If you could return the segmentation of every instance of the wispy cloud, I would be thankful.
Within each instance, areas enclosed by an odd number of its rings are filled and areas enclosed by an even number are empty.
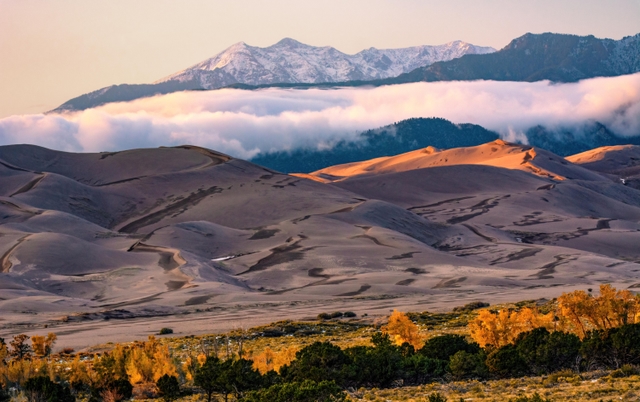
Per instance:
[[[217,91],[176,93],[123,103],[117,103],[66,115],[28,115],[14,116],[0,120],[0,144],[29,143],[66,151],[109,151],[140,147],[151,147],[190,144],[200,145],[243,158],[249,158],[261,151],[323,146],[344,138],[354,138],[358,132],[413,117],[442,117],[457,123],[476,123],[510,138],[519,138],[516,133],[538,124],[553,128],[573,128],[590,121],[600,121],[621,135],[640,135],[640,74],[619,77],[590,79],[574,84],[527,83],[490,81],[419,83],[372,88],[310,89],[305,90],[271,89],[252,91],[226,89]]]

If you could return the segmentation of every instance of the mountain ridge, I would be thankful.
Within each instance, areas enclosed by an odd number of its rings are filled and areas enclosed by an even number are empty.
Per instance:
[[[437,62],[430,66],[419,68],[409,73],[398,76],[394,82],[473,80],[478,79],[508,81],[532,81],[548,80],[556,82],[575,82],[583,79],[601,76],[613,76],[630,74],[640,71],[640,34],[625,37],[618,41],[610,39],[599,39],[592,35],[584,36],[548,33],[538,34],[528,33],[513,40],[504,48],[488,57],[463,56],[459,59],[446,62]]]
[[[257,89],[270,87],[289,88],[379,86],[419,82],[458,81],[486,80],[528,82],[547,80],[554,82],[574,82],[589,78],[625,75],[640,72],[640,33],[617,40],[596,38],[592,35],[584,36],[550,33],[536,34],[528,33],[513,40],[504,48],[490,54],[469,54],[453,60],[438,62],[392,78],[369,81],[353,81],[323,84],[288,84],[258,85],[235,84],[230,87],[245,89]],[[538,63],[532,63],[531,55],[538,49]],[[556,52],[545,52],[550,48]],[[578,66],[586,65],[586,69]]]
[[[243,42],[236,43],[215,56],[186,69],[157,81],[159,83],[175,80],[182,81],[199,81],[203,89],[215,89],[238,83],[253,85],[259,85],[273,83],[319,83],[349,81],[366,81],[393,77],[437,61],[448,60],[467,54],[482,54],[494,52],[495,48],[478,46],[460,41],[454,41],[441,45],[432,46],[426,45],[394,49],[379,49],[372,47],[351,55],[342,52],[330,46],[319,47],[307,45],[290,38],[285,38],[275,44],[264,48],[247,45]]]
[[[444,60],[448,60],[470,53],[480,53],[495,52],[494,48],[477,46],[459,40],[440,45],[426,45],[395,49],[365,49],[353,55],[346,54],[330,46],[318,47],[307,45],[290,38],[285,38],[273,45],[263,48],[248,45],[243,42],[238,42],[213,57],[161,79],[151,84],[125,84],[109,86],[80,96],[67,101],[50,112],[60,112],[82,110],[115,101],[128,101],[143,97],[185,90],[205,90],[216,89],[234,85],[270,85],[279,83],[308,84],[318,84],[342,81],[367,81],[393,77],[421,66]]]

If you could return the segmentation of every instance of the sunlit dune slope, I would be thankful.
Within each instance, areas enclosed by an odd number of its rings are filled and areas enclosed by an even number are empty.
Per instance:
[[[640,146],[632,145],[623,145],[619,146],[612,146],[596,148],[582,153],[566,157],[570,162],[595,171],[614,174],[624,172],[628,174],[636,174],[640,173]]]
[[[615,176],[624,184],[633,188],[640,189],[640,146],[632,145],[623,145],[619,146],[610,146],[597,148],[565,158],[572,163],[593,171]]]
[[[309,175],[298,175],[302,177],[306,177],[325,182],[339,181],[356,176],[394,173],[432,167],[459,165],[487,165],[501,168],[521,170],[539,176],[559,180],[571,179],[590,180],[605,180],[602,176],[567,162],[564,158],[544,150],[525,145],[508,143],[502,140],[497,140],[493,142],[474,147],[440,150],[430,147],[394,156],[377,158],[371,160],[340,165],[330,167],[314,172]]]

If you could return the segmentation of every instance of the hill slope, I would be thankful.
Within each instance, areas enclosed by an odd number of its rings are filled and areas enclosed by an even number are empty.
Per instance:
[[[504,48],[490,55],[468,55],[458,59],[426,66],[383,82],[388,83],[398,83],[424,81],[479,80],[518,81],[529,81],[549,80],[557,82],[573,82],[583,79],[602,76],[614,76],[630,74],[640,71],[640,34],[624,38],[618,41],[607,39],[600,39],[593,36],[579,36],[548,33],[534,34],[529,33],[514,40]]]

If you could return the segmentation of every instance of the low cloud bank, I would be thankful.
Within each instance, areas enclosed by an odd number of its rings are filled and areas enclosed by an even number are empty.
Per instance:
[[[640,73],[618,77],[592,79],[570,84],[552,84],[546,81],[532,83],[487,81],[418,83],[372,88],[310,89],[268,89],[253,91],[231,89],[176,93],[122,103],[116,103],[67,115],[18,115],[0,120],[0,145],[30,143],[54,149],[78,152],[113,151],[134,148],[192,144],[210,148],[238,157],[248,159],[260,152],[293,149],[300,147],[329,147],[337,140],[355,138],[358,132],[414,117],[442,117],[457,123],[474,123],[496,131],[509,140],[527,140],[521,132],[535,125],[567,129],[576,128],[592,121],[599,121],[621,136],[640,136]]]

